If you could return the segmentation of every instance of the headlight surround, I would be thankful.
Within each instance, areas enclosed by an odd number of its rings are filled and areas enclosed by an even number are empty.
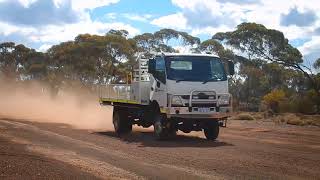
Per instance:
[[[221,105],[229,105],[230,103],[230,95],[228,94],[221,94],[223,95],[219,95],[218,104]]]
[[[171,105],[176,106],[184,106],[182,99],[180,96],[173,96],[171,100]]]

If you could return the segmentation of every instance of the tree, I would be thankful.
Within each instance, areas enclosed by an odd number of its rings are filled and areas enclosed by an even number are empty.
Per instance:
[[[171,46],[170,45],[170,41],[175,41],[171,44],[180,45],[191,46],[198,46],[200,43],[200,39],[196,37],[194,37],[185,32],[178,31],[171,29],[162,29],[158,31],[152,34],[153,33],[145,33],[141,35],[138,35],[133,38],[136,42],[140,52],[147,52],[147,54],[149,54],[155,52],[176,52],[176,50]]]
[[[22,74],[26,75],[27,71],[25,67],[29,62],[29,57],[31,57],[36,52],[34,49],[28,48],[21,44],[17,45],[14,44],[16,43],[10,42],[6,42],[1,44],[0,45],[0,72],[1,70],[3,74],[5,74],[7,78],[11,78],[20,79]]]
[[[119,81],[127,76],[121,74],[126,72],[119,69],[125,68],[130,72],[135,63],[134,55],[136,51],[136,42],[132,39],[128,39],[124,36],[119,34],[120,31],[112,31],[103,36],[85,34],[76,36],[75,41],[67,42],[54,46],[47,51],[52,61],[52,66],[56,68],[56,72],[64,75],[64,78],[72,80],[80,80],[83,84],[106,83],[112,81]],[[120,66],[125,63],[128,67]]]
[[[13,51],[15,47],[15,43],[11,42],[7,42],[0,44],[0,64],[1,70],[4,75],[8,77],[12,77],[15,71],[14,58],[12,52]]]
[[[286,96],[284,91],[282,90],[274,90],[264,96],[263,98],[264,104],[265,102],[267,106],[275,113],[279,113],[279,103],[285,99],[285,95]]]
[[[129,33],[127,30],[116,30],[112,29],[105,35],[115,35],[119,36],[126,37],[130,34]]]
[[[279,30],[268,29],[264,26],[260,24],[252,23],[243,23],[238,25],[236,30],[231,32],[222,33],[218,33],[213,36],[213,38],[221,41],[228,45],[229,45],[247,55],[248,60],[255,59],[261,59],[267,62],[274,62],[284,66],[285,67],[294,69],[302,72],[308,79],[313,89],[320,95],[320,88],[313,77],[312,73],[310,68],[305,66],[303,62],[302,56],[298,49],[290,45],[288,41],[284,36],[282,32],[278,31]]]
[[[320,69],[320,58],[319,58],[315,61],[314,66],[315,69]]]
[[[202,42],[199,47],[199,51],[202,52],[209,52],[215,54],[216,54],[223,59],[227,59],[232,60],[234,59],[234,55],[232,51],[228,49],[225,49],[222,44],[218,41],[213,39],[209,39]]]

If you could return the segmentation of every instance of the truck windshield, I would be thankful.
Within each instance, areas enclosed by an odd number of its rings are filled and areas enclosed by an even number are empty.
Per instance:
[[[167,78],[171,80],[176,80],[176,82],[183,81],[201,81],[204,83],[211,81],[224,81],[228,79],[225,72],[224,67],[219,58],[215,57],[201,56],[166,56],[166,62]]]

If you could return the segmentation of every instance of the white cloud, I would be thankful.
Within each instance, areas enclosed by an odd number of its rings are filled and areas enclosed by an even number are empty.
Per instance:
[[[117,3],[121,0],[52,0],[57,7],[61,6],[63,4],[71,2],[73,9],[78,10],[82,10],[89,9],[89,10],[97,8],[97,7],[108,6],[108,5]],[[38,1],[44,1],[42,0],[16,0],[26,8],[30,6],[32,4]],[[14,0],[0,0],[0,3],[5,2],[9,2]]]
[[[313,68],[313,64],[314,64],[316,60],[320,58],[320,37],[316,37],[318,38],[312,38],[314,39],[308,42],[302,46],[298,48],[302,53],[303,54],[304,64],[311,69],[312,69],[313,73],[320,73],[320,69],[316,70]]]
[[[38,0],[19,0],[20,3],[25,7],[30,7],[28,6],[36,1]]]
[[[218,27],[213,27],[197,28],[192,28],[191,33],[191,35],[196,36],[203,34],[213,35],[217,33],[218,32],[224,32],[232,30],[230,28],[230,27],[223,25]]]
[[[102,35],[106,33],[111,29],[118,29],[116,30],[124,29],[128,31],[130,36],[136,35],[140,32],[139,30],[129,25],[122,23],[105,23],[97,21],[86,21],[88,22],[83,22],[75,24],[67,25],[62,27],[60,26],[49,26],[43,29],[41,34],[37,36],[37,40],[36,38],[35,41],[46,42],[60,42],[75,39],[73,38],[79,34],[85,34],[85,33]]]
[[[224,1],[220,0],[172,0],[173,4],[181,9],[181,12],[161,17],[152,21],[151,24],[157,25],[160,27],[168,27],[188,30],[192,29],[195,34],[207,34],[220,29],[227,31],[233,30],[236,26],[242,22],[255,22],[260,23],[269,28],[277,29],[284,32],[289,39],[295,39],[305,35],[313,31],[318,26],[320,26],[320,5],[317,0],[306,1],[302,0],[261,0],[263,1],[255,0],[249,0],[245,1],[233,0]],[[292,25],[287,27],[281,25],[280,21],[281,15],[289,14],[289,13],[294,7],[301,13],[314,12],[317,17],[316,21],[312,26],[304,27],[299,27]]]
[[[53,44],[44,44],[42,45],[36,50],[41,52],[45,52],[50,48],[51,48]]]
[[[164,27],[168,28],[181,29],[187,29],[187,21],[185,17],[184,17],[182,13],[175,13],[177,14],[173,14],[165,16],[155,19],[151,21],[151,24],[164,28]]]
[[[71,1],[73,9],[77,10],[94,9],[98,7],[107,6],[111,4],[114,4],[119,2],[120,0],[54,0],[57,6],[58,5],[64,3],[68,1]],[[29,0],[24,0],[27,1],[31,1]]]
[[[309,57],[308,59],[311,61],[315,60],[316,58],[320,58],[320,36],[313,36],[311,40],[303,44],[302,46],[298,47],[302,54]],[[312,58],[311,56],[312,54]]]
[[[116,23],[106,23],[95,21],[88,20],[88,21],[81,22],[74,24],[68,24],[63,26],[51,25],[46,26],[41,28],[26,28],[0,23],[3,27],[0,31],[0,35],[8,36],[18,34],[24,35],[29,42],[49,44],[54,44],[65,41],[72,40],[79,34],[85,34],[85,33],[102,35],[106,33],[111,29],[124,29],[128,31],[131,36],[136,35],[141,32],[137,29],[129,25],[120,22]]]
[[[22,43],[37,49],[43,51],[47,50],[51,45],[66,41],[73,40],[77,35],[86,33],[102,35],[106,33],[111,29],[118,29],[116,30],[124,29],[128,31],[130,36],[136,35],[141,32],[133,26],[119,22],[114,22],[110,23],[104,22],[97,20],[93,21],[87,9],[92,9],[98,7],[107,5],[118,2],[120,0],[89,0],[91,1],[83,0],[55,0],[54,3],[48,3],[49,5],[56,6],[56,8],[63,7],[63,3],[72,2],[72,6],[78,14],[79,20],[74,22],[68,23],[54,23],[42,24],[41,26],[31,25],[21,25],[21,23],[8,22],[0,21],[0,41],[13,41],[17,43]],[[24,0],[20,2],[24,4],[26,10],[31,4],[41,0]],[[5,1],[9,0],[0,0],[0,3]]]
[[[269,28],[276,29],[282,31],[289,40],[302,39],[302,40],[312,38],[312,39],[299,48],[306,59],[311,59],[316,56],[320,56],[320,38],[315,36],[315,30],[320,27],[320,5],[318,0],[264,0],[229,0],[225,1],[221,0],[172,0],[172,3],[176,6],[180,8],[180,12],[160,17],[152,21],[151,24],[156,25],[162,28],[172,28],[189,31],[193,35],[213,35],[217,32],[222,32],[231,31],[235,29],[237,25],[243,22],[254,22],[262,24]],[[286,18],[292,22],[280,23],[287,19],[282,19],[288,15],[295,15],[297,18]],[[298,22],[294,22],[295,19],[300,19],[301,22],[305,18],[309,18],[309,14],[311,19],[305,19],[310,23]],[[304,27],[299,27],[298,24],[304,24]],[[294,9],[295,13],[292,12]]]
[[[124,13],[123,16],[128,19],[131,20],[136,21],[147,22],[151,17],[152,19],[152,15],[150,14],[146,14],[140,15],[138,14]]]
[[[107,13],[105,16],[107,20],[113,20],[117,18],[117,14],[115,13]]]

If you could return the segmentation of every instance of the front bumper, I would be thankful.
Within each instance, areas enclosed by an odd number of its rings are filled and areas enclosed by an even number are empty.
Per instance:
[[[232,98],[231,94],[227,93],[223,94],[218,94],[214,91],[198,91],[194,90],[189,95],[168,95],[168,107],[161,109],[161,112],[166,114],[168,118],[176,118],[199,119],[224,119],[231,116],[232,108],[231,103],[232,105]],[[179,97],[181,102],[181,106],[172,106],[172,101],[174,97]],[[228,100],[227,104],[230,104],[225,106],[226,102],[222,103],[219,98],[222,96],[227,96]],[[187,96],[188,99],[182,97]],[[194,98],[195,95],[199,98]],[[211,96],[212,98],[208,98]],[[201,93],[201,98],[200,96]]]
[[[196,119],[223,119],[231,116],[232,107],[219,107],[219,111],[218,112],[216,107],[207,108],[211,111],[207,112],[200,112],[198,107],[192,107],[190,112],[190,108],[188,107],[170,107],[166,108],[163,108],[161,112],[166,114],[168,118],[177,118]]]

